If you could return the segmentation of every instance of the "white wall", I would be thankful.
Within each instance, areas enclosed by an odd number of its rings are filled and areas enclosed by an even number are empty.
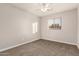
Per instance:
[[[35,22],[39,22],[39,18],[36,16],[27,12],[20,10],[17,8],[13,8],[12,6],[5,4],[0,4],[0,50],[4,50],[12,46],[13,46],[26,42],[30,41],[36,39],[34,40],[39,39],[39,34],[40,34],[38,29],[38,33],[34,34],[32,34],[32,23]]]
[[[77,42],[77,11],[75,8],[74,10],[66,11],[61,13],[53,14],[48,16],[42,17],[41,22],[41,38],[44,39],[50,40],[53,41],[61,42],[71,44],[76,44]],[[62,29],[60,30],[48,30],[47,26],[48,24],[48,19],[51,19],[55,17],[62,17]]]
[[[77,43],[78,43],[77,45],[79,49],[79,6],[78,5],[77,12],[78,17],[76,18],[78,18],[77,21],[77,41],[78,39]]]

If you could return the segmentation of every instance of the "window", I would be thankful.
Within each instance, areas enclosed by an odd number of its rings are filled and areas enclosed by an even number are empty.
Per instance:
[[[60,18],[52,18],[54,19],[49,19],[48,22],[48,29],[55,29],[56,30],[61,29],[62,21],[62,19]]]
[[[32,32],[35,33],[36,33],[38,29],[37,30],[38,24],[37,22],[36,22],[32,24]]]

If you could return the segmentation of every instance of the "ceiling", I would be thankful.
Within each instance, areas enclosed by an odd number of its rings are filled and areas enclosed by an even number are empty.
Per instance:
[[[41,16],[44,16],[49,15],[55,13],[61,12],[74,9],[77,8],[78,3],[51,3],[49,4],[49,8],[51,8],[49,11],[43,12],[40,10],[41,6],[40,3],[15,3],[11,4],[21,9],[23,9],[30,12],[31,13],[35,14],[35,15],[43,17]]]

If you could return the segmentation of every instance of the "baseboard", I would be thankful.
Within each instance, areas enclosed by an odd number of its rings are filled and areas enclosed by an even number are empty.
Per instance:
[[[39,38],[35,38],[37,39],[33,39],[29,41],[21,43],[22,44],[19,44],[6,48],[0,50],[0,52],[6,51],[6,50],[14,48],[28,43],[41,39]],[[75,45],[79,48],[79,44],[72,43],[60,41],[48,39],[46,38],[40,38],[42,39],[52,41],[61,42],[59,43],[64,43],[68,44]]]
[[[7,48],[1,49],[0,52],[6,51],[6,50],[14,48],[25,44],[38,40],[40,38],[35,38],[37,39],[33,39],[26,42],[23,42],[23,43],[12,46],[11,46]]]
[[[75,43],[66,42],[62,41],[54,40],[46,38],[40,38],[42,39],[52,41],[63,43],[72,45],[76,45],[77,47],[77,44]]]

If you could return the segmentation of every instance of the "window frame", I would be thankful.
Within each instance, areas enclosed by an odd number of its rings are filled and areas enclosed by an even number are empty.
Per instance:
[[[62,28],[62,17],[56,17],[54,18],[48,19],[48,28],[50,30],[61,30]],[[56,19],[59,19],[60,21],[59,25],[58,23],[59,27],[58,28],[54,27],[56,28],[49,28],[52,24],[53,25],[56,25]],[[51,25],[50,24],[49,25],[49,20],[53,21]]]
[[[34,22],[33,24],[32,22],[32,33],[34,34],[38,32],[38,22]]]

